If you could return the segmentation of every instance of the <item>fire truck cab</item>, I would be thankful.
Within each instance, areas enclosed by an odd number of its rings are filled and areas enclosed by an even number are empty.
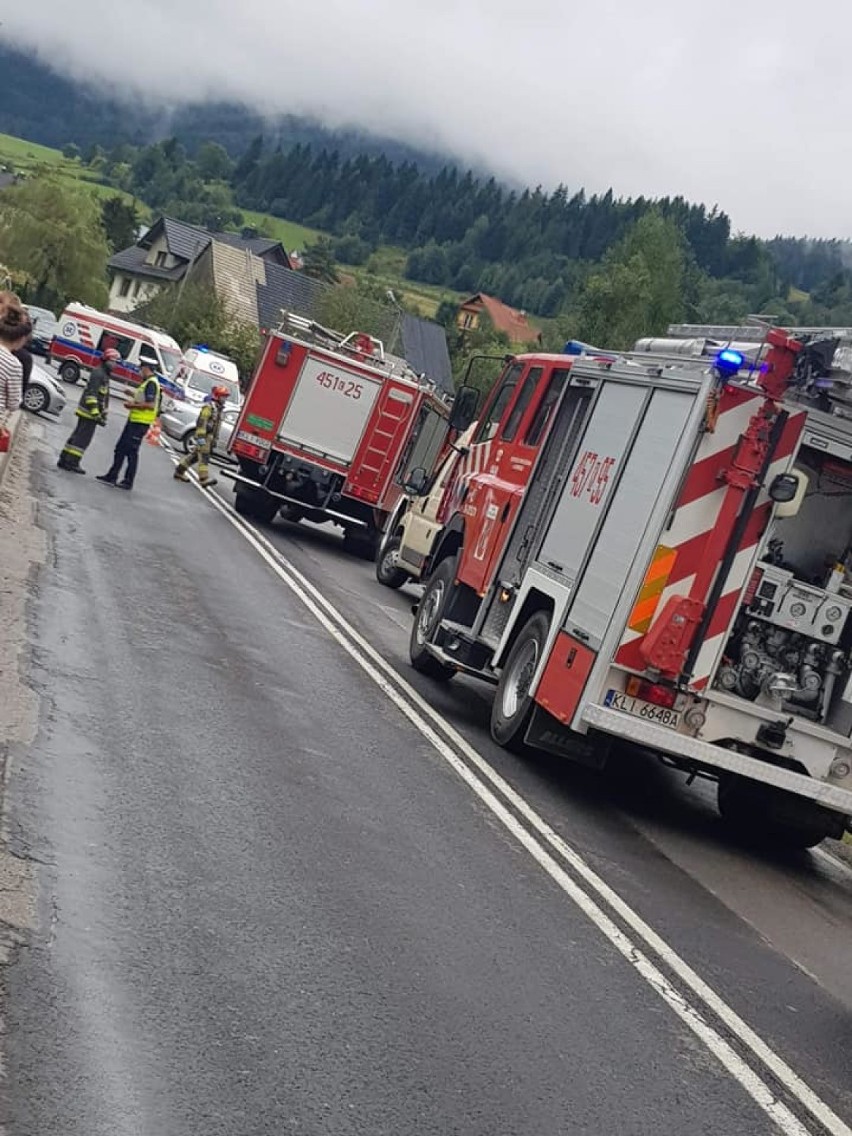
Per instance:
[[[506,748],[533,747],[602,766],[613,738],[635,743],[685,772],[718,780],[720,809],[735,823],[799,847],[842,835],[852,815],[852,578],[844,575],[852,541],[852,434],[841,418],[780,397],[812,381],[826,357],[781,332],[769,332],[759,352],[762,366],[744,380],[719,360],[644,356],[602,358],[529,355],[513,359],[492,392],[450,493],[454,504],[435,544],[409,642],[413,667],[444,682],[460,672],[494,683],[491,735]],[[843,504],[805,500],[805,485],[818,486],[829,476],[850,488]]]

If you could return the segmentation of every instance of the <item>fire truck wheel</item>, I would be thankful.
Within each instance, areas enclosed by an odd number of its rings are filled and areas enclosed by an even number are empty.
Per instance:
[[[720,814],[732,830],[745,839],[779,850],[802,850],[815,847],[828,837],[835,834],[835,817],[815,803],[773,787],[733,774],[728,774],[719,779],[717,801]]]
[[[408,573],[398,566],[399,556],[400,538],[396,536],[381,546],[376,559],[376,576],[379,582],[392,589],[398,589],[408,578]]]
[[[280,506],[278,516],[282,519],[290,522],[294,524],[298,523],[303,519],[304,513],[299,507],[288,502],[283,502]]]
[[[376,554],[376,533],[353,529],[345,529],[343,538],[344,546],[348,553],[361,559],[373,561]]]
[[[66,361],[59,368],[59,375],[64,382],[71,384],[75,384],[79,381],[80,375],[80,368],[78,364],[72,361]]]
[[[456,575],[457,557],[451,557],[440,562],[428,582],[416,611],[410,638],[409,651],[411,664],[416,671],[438,681],[445,682],[453,678],[456,670],[442,663],[429,652],[426,645],[440,622],[448,602]]]
[[[262,523],[271,523],[279,511],[279,503],[277,499],[264,493],[251,489],[245,490],[238,488],[235,497],[234,508],[238,515],[257,520]]]
[[[531,616],[520,632],[511,649],[500,676],[492,705],[491,718],[491,733],[494,740],[502,747],[517,753],[525,749],[524,737],[533,709],[534,704],[529,692],[532,680],[542,656],[550,625],[550,618],[547,612],[540,611]]]

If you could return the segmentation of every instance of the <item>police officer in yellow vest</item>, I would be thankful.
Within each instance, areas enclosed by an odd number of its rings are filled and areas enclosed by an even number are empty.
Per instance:
[[[143,362],[140,366],[141,379],[132,398],[123,403],[129,412],[127,421],[115,447],[113,464],[106,474],[96,479],[129,491],[133,488],[138,462],[139,449],[144,436],[158,415],[160,400],[160,384],[151,365]],[[117,481],[125,458],[128,463],[123,481]]]

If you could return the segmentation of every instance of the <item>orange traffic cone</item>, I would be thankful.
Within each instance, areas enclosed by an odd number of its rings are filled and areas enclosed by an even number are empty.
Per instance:
[[[159,419],[156,419],[151,425],[145,436],[145,441],[149,444],[153,446],[159,445],[162,429],[161,424]]]

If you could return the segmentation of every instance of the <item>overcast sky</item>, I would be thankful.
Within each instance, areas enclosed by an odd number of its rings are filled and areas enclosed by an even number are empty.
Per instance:
[[[649,196],[676,194],[725,209],[737,228],[769,237],[780,231],[799,235],[852,237],[850,114],[852,110],[852,69],[848,66],[852,5],[842,0],[721,0],[699,5],[679,0],[427,0],[132,0],[77,0],[72,8],[58,0],[42,0],[34,5],[4,5],[3,34],[17,44],[32,47],[63,70],[145,87],[168,97],[237,97],[265,110],[314,114],[330,126],[355,125],[439,149],[527,183]]]

